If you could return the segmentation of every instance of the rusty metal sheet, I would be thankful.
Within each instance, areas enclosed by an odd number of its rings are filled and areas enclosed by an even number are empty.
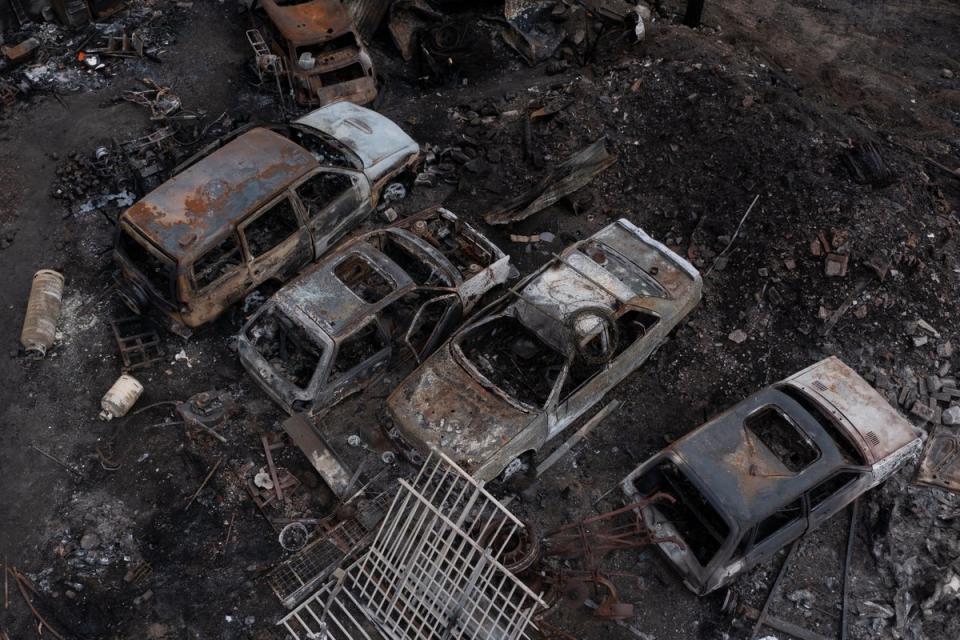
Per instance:
[[[352,20],[350,14],[340,0],[318,0],[283,6],[278,5],[276,0],[261,0],[261,5],[282,36],[295,46],[318,43],[341,35],[352,28]]]
[[[960,432],[948,427],[938,426],[928,440],[923,455],[916,478],[917,482],[946,489],[955,492],[960,492]]]
[[[282,424],[284,430],[299,449],[304,453],[335,495],[342,498],[350,487],[352,474],[336,453],[331,449],[307,418],[300,414],[296,414],[285,420]]]
[[[392,4],[392,0],[352,0],[348,3],[347,8],[351,15],[358,30],[365,38],[369,38],[373,36],[383,19]]]
[[[298,178],[318,166],[317,160],[306,150],[280,135],[264,128],[255,128],[240,136],[155,189],[127,210],[120,218],[136,226],[140,232],[172,258],[179,259],[201,255],[232,231],[232,225]]]
[[[531,215],[548,207],[585,186],[597,175],[616,161],[616,155],[609,153],[606,148],[606,138],[601,138],[550,169],[541,181],[532,188],[509,201],[499,208],[484,215],[485,222],[492,225],[506,224],[523,220]]]
[[[903,417],[872,387],[849,367],[836,357],[830,357],[815,364],[792,376],[785,381],[804,390],[808,394],[822,399],[842,415],[841,424],[865,455],[871,466],[917,438],[912,425]]]

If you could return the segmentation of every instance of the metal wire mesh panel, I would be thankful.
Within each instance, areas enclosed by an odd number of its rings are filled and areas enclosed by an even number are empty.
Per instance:
[[[522,523],[454,463],[440,453],[434,451],[413,481],[399,480],[400,488],[370,548],[340,579],[338,587],[327,585],[282,621],[295,638],[356,639],[378,638],[358,624],[351,629],[342,622],[353,605],[390,640],[510,640],[524,638],[534,612],[546,604],[500,563],[504,552],[524,529]],[[341,621],[342,629],[331,626],[331,618]]]

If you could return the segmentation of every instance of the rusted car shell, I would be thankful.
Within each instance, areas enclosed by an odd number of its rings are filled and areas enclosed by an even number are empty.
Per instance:
[[[492,258],[489,264],[465,277],[446,257],[415,232],[419,222],[438,218],[459,223],[457,217],[446,209],[432,207],[386,228],[361,235],[340,245],[318,264],[308,269],[281,289],[250,318],[238,335],[238,352],[243,366],[262,389],[290,414],[307,407],[312,411],[330,408],[348,394],[360,390],[363,386],[361,381],[347,389],[325,390],[325,380],[315,380],[306,388],[300,388],[286,380],[273,369],[252,343],[250,332],[260,317],[276,308],[300,326],[320,344],[328,347],[317,369],[327,368],[339,345],[357,328],[376,318],[380,312],[419,287],[406,272],[371,244],[372,238],[391,233],[416,250],[443,282],[436,290],[441,293],[445,290],[458,296],[463,314],[469,313],[483,294],[507,280],[510,271],[509,256],[467,224],[462,222],[461,233]],[[356,296],[333,272],[344,258],[359,254],[395,284],[393,290],[375,303],[367,303]],[[379,365],[387,366],[389,355]]]
[[[352,29],[353,23],[350,15],[343,3],[337,0],[317,0],[281,6],[273,0],[260,0],[261,5],[282,36],[294,46],[314,43],[334,38]]]
[[[199,256],[231,232],[234,224],[247,215],[258,205],[320,164],[307,150],[267,128],[254,128],[161,185],[130,207],[122,216],[122,221],[135,227],[169,257],[178,261]]]
[[[623,218],[590,237],[567,248],[558,260],[551,261],[514,288],[519,294],[509,294],[486,309],[477,320],[462,328],[398,386],[386,403],[394,426],[391,434],[407,450],[427,451],[432,447],[438,447],[477,478],[485,481],[495,478],[514,458],[537,450],[602,399],[603,395],[638,367],[659,347],[673,327],[694,308],[700,299],[702,282],[699,273],[687,262]],[[563,321],[581,308],[602,306],[619,315],[635,307],[660,319],[643,337],[609,363],[564,402],[543,410],[518,402],[475,369],[460,352],[457,339],[484,323],[505,315],[516,316],[546,342],[563,350]],[[656,295],[641,295],[579,250],[592,242],[623,252],[645,273],[656,272],[662,290]]]
[[[289,125],[250,128],[195,161],[129,208],[120,216],[114,258],[120,269],[119,290],[136,310],[152,305],[168,317],[172,329],[183,334],[217,317],[225,308],[269,278],[284,280],[304,265],[317,258],[367,216],[377,202],[382,188],[388,181],[417,162],[420,147],[392,121],[379,114],[348,102],[317,109]],[[353,185],[350,211],[331,211],[330,227],[316,234],[313,229],[320,217],[301,223],[305,239],[250,266],[244,253],[245,275],[211,294],[198,295],[191,286],[193,262],[233,233],[250,217],[275,200],[293,196],[290,187],[318,172],[348,174]],[[121,238],[128,237],[172,273],[172,292],[159,292],[120,249]],[[315,137],[345,157],[345,164],[330,164],[278,132],[286,127]]]
[[[372,61],[347,9],[341,0],[317,0],[281,6],[273,0],[261,0],[261,4],[268,18],[278,33],[292,50],[282,50],[278,52],[288,59],[289,72],[295,80],[297,101],[303,105],[325,105],[345,101],[361,105],[371,103],[377,95],[376,81]],[[326,51],[318,55],[313,68],[305,70],[299,66],[296,52],[298,48],[325,44],[349,33],[353,35],[354,44],[334,51]],[[359,65],[362,69],[362,77],[334,82],[326,82],[322,76],[353,65]]]
[[[807,513],[784,544],[815,527],[918,455],[923,443],[910,423],[890,408],[886,401],[849,367],[833,356],[754,394],[657,453],[625,477],[620,486],[629,502],[643,498],[637,487],[638,480],[668,460],[677,465],[729,527],[725,543],[704,568],[685,547],[668,541],[657,545],[681,574],[688,589],[702,596],[722,586],[775,551],[769,549],[755,557],[735,555],[742,537],[771,515],[805,497],[809,491],[841,470],[853,470],[862,475],[838,493],[828,513]],[[816,446],[820,455],[800,472],[792,472],[745,427],[747,418],[767,408],[776,408]],[[658,535],[684,538],[653,504],[643,509],[642,516]],[[834,429],[846,436],[867,464],[859,465],[847,457],[820,420],[830,420]],[[818,392],[821,387],[843,390],[868,407],[843,403],[844,413]],[[882,441],[868,445],[858,434],[873,431]],[[877,459],[875,451],[888,451],[885,457]],[[819,416],[803,405],[809,401],[816,410]],[[800,403],[797,392],[807,399]],[[882,425],[869,421],[883,419]]]

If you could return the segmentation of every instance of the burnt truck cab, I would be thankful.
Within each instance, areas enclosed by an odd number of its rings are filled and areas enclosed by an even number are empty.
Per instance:
[[[259,7],[253,11],[258,23],[257,28],[272,53],[283,58],[291,79],[297,103],[303,106],[324,105],[346,100],[359,105],[371,103],[377,95],[375,75],[371,58],[355,26],[348,10],[342,0],[259,0]]]
[[[375,205],[386,182],[414,163],[419,155],[418,145],[388,118],[350,103],[338,103],[315,111],[290,124],[249,128],[198,153],[182,170],[122,213],[117,226],[114,257],[119,267],[118,291],[125,304],[138,314],[151,307],[161,312],[176,332],[189,335],[191,329],[217,318],[227,307],[267,280],[285,281],[365,220]]]
[[[511,475],[523,466],[526,458],[582,416],[611,389],[636,369],[661,345],[675,325],[695,307],[701,296],[701,277],[689,263],[623,218],[570,247],[481,313],[478,319],[461,329],[396,388],[387,401],[392,425],[388,433],[414,462],[435,446],[477,478],[484,481]]]
[[[659,542],[658,547],[681,575],[687,588],[701,596],[728,584],[737,575],[766,560],[807,531],[812,530],[919,454],[923,443],[911,424],[902,417],[863,379],[836,357],[829,357],[757,393],[678,440],[639,466],[622,481],[622,490],[630,503],[660,491],[671,495],[676,501],[647,505],[640,514],[658,537],[678,540]]]
[[[329,256],[283,287],[251,317],[238,335],[238,351],[243,366],[263,390],[289,413],[318,413],[340,402],[345,397],[361,390],[390,363],[397,349],[418,362],[431,353],[473,308],[482,295],[507,279],[510,270],[509,259],[499,248],[447,210],[434,207],[389,227],[363,234],[335,249]]]

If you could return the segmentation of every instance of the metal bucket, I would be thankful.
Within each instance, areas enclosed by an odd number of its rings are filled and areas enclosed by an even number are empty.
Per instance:
[[[43,357],[48,349],[54,342],[61,309],[64,284],[64,276],[58,272],[46,268],[37,272],[34,276],[21,335],[21,343],[28,354],[38,357]]]
[[[99,415],[100,419],[109,421],[114,418],[124,416],[136,402],[143,390],[142,384],[132,376],[128,374],[122,374],[103,397],[101,403],[102,410]]]

